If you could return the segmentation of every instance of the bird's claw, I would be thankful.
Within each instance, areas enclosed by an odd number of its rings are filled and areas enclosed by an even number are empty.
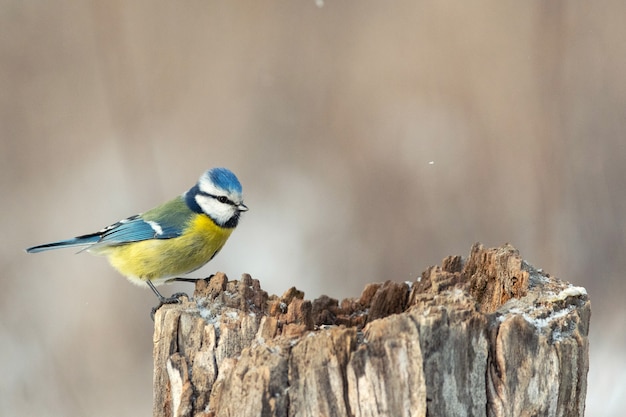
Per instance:
[[[160,308],[164,305],[169,304],[174,304],[181,303],[181,297],[185,297],[189,300],[189,296],[186,293],[182,292],[178,292],[169,297],[165,297],[161,298],[159,304],[156,306],[152,308],[150,315],[150,316],[153,322],[154,321],[154,317],[159,308]]]
[[[162,300],[161,301],[161,305],[164,304],[170,304],[181,303],[181,297],[185,297],[190,300],[190,296],[183,292],[178,292],[176,293],[175,293],[171,296]]]

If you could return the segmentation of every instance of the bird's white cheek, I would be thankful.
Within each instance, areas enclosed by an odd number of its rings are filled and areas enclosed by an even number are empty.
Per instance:
[[[222,224],[226,223],[234,214],[235,208],[228,204],[221,203],[214,198],[208,196],[196,195],[196,201],[203,211],[205,213],[219,223]]]

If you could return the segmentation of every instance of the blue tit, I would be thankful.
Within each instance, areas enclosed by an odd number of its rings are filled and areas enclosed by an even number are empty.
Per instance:
[[[209,262],[220,250],[237,225],[242,212],[249,210],[243,203],[241,183],[230,170],[223,168],[213,168],[204,173],[193,187],[182,195],[150,210],[115,223],[97,232],[28,248],[27,253],[35,253],[53,249],[68,247],[80,247],[93,254],[107,256],[111,265],[133,283],[151,288],[162,304],[176,302],[174,297],[164,298],[154,286],[174,281],[193,281],[179,276],[194,271]]]

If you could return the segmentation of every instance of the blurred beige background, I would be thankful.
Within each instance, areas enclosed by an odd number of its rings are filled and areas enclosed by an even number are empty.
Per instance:
[[[151,413],[153,294],[129,284],[101,259],[69,250],[26,256],[24,247],[93,231],[186,191],[206,168],[226,165],[239,175],[250,210],[220,255],[195,277],[221,270],[234,279],[247,272],[276,294],[295,284],[312,298],[324,293],[337,297],[358,296],[365,282],[412,279],[447,255],[467,253],[475,240],[492,247],[510,241],[532,265],[588,289],[592,299],[591,367],[587,403],[587,416],[618,416],[626,405],[625,209],[626,139],[626,3],[546,1],[512,2],[334,1],[306,0],[220,2],[4,1],[0,2],[0,190],[3,201],[0,312],[0,415],[39,416],[133,416]],[[164,288],[166,294],[192,286]]]

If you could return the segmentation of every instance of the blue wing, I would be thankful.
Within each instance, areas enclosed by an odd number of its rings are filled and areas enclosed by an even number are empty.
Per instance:
[[[144,220],[140,215],[136,215],[114,224],[97,233],[101,236],[96,244],[113,245],[152,239],[168,239],[180,236],[182,233],[182,229],[174,225],[168,225],[158,221]]]
[[[57,248],[77,246],[87,246],[87,248],[94,246],[111,246],[151,239],[168,239],[180,236],[193,213],[186,205],[182,197],[178,197],[141,215],[132,216],[111,225],[97,232],[69,239],[32,247],[26,250],[30,253],[34,253]]]

